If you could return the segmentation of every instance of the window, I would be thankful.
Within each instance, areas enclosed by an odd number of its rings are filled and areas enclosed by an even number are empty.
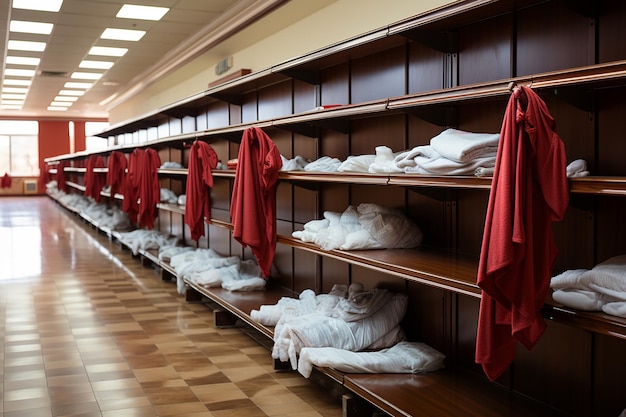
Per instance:
[[[104,149],[108,147],[108,143],[107,139],[95,136],[94,135],[101,132],[105,130],[109,127],[109,122],[85,122],[86,149],[88,151],[95,151]]]
[[[39,176],[40,171],[39,166],[38,135],[38,123],[35,121],[0,121],[0,175],[7,173],[12,176]]]

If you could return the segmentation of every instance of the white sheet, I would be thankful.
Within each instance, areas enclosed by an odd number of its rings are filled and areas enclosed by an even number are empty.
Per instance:
[[[314,366],[333,368],[343,372],[354,373],[421,373],[435,371],[443,367],[445,357],[442,353],[423,343],[402,341],[391,347],[375,352],[354,352],[331,347],[313,348],[306,347],[301,350],[298,365],[298,372],[308,378]]]

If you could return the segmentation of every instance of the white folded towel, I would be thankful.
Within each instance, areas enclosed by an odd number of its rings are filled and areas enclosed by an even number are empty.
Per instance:
[[[472,161],[477,158],[488,156],[493,156],[495,157],[500,136],[499,133],[494,134],[486,133],[475,133],[463,131],[455,129],[446,129],[438,135],[434,137],[430,140],[430,144],[438,153],[447,158],[457,162],[466,163]]]

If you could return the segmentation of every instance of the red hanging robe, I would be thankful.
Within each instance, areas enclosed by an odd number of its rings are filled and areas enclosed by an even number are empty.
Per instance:
[[[84,176],[85,196],[93,198],[96,202],[100,201],[101,194],[102,189],[105,184],[105,177],[104,173],[94,172],[95,168],[105,168],[104,158],[100,155],[90,155],[87,160],[86,171]]]
[[[116,193],[124,194],[124,188],[127,164],[127,160],[125,155],[117,150],[110,153],[108,160],[108,169],[106,181],[110,188],[111,197],[114,197]]]
[[[140,162],[140,161],[145,151],[142,149],[135,149],[129,156],[127,173],[125,183],[123,188],[124,198],[122,208],[124,212],[128,213],[130,221],[134,224],[136,223],[139,209],[138,201],[139,195]]]
[[[10,188],[12,184],[12,180],[11,176],[7,173],[5,171],[5,173],[2,177],[2,178],[0,182],[0,188]]]
[[[158,154],[155,150],[149,148],[140,156],[139,173],[139,185],[138,189],[139,203],[139,208],[137,216],[137,221],[140,227],[153,228],[156,217],[157,210],[156,206],[160,199],[160,185],[158,177],[158,171],[161,164]]]
[[[282,162],[279,151],[270,138],[260,128],[252,127],[244,131],[238,155],[238,163],[236,171],[231,202],[230,214],[234,228],[233,237],[245,247],[249,246],[256,257],[264,277],[269,277],[276,246],[276,194],[278,175]]]
[[[542,99],[531,88],[521,87],[511,95],[504,117],[486,218],[478,274],[478,284],[482,290],[477,336],[476,359],[490,380],[496,380],[515,359],[517,341],[530,350],[540,338],[547,326],[540,312],[549,289],[550,278],[557,251],[552,232],[551,223],[563,219],[569,200],[568,181],[566,175],[566,155],[564,145],[556,131],[556,124]]]
[[[216,153],[210,145],[205,142],[196,140],[190,150],[188,172],[186,186],[185,222],[190,228],[192,240],[196,241],[205,234],[204,219],[210,221],[211,216],[210,197],[210,189],[213,185],[212,169],[216,168],[218,160]]]

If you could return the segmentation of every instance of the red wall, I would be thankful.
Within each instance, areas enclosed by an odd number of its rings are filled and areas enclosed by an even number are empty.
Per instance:
[[[71,152],[70,143],[69,121],[39,121],[39,159],[40,171],[39,192],[43,193],[48,179],[46,172],[46,166],[44,159],[50,157],[69,153]],[[86,149],[85,122],[74,122],[74,136],[75,152],[84,150]]]

